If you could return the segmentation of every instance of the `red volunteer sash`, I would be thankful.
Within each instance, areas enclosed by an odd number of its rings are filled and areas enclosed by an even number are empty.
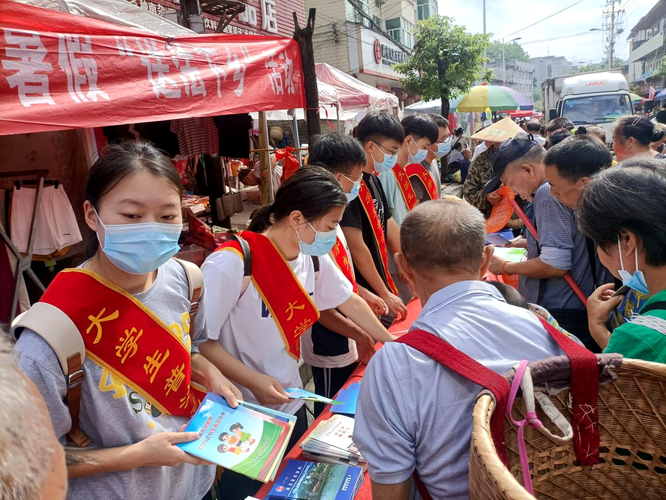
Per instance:
[[[53,305],[65,313],[74,323],[80,332],[86,348],[86,355],[94,362],[109,371],[126,385],[141,394],[162,412],[167,414],[189,417],[195,412],[205,395],[205,390],[198,389],[191,385],[191,356],[189,347],[148,308],[129,293],[94,273],[83,269],[66,269],[59,273],[43,295],[40,301]]]
[[[385,274],[388,285],[391,291],[396,295],[398,294],[397,289],[388,269],[388,259],[387,248],[383,229],[375,208],[372,196],[369,189],[364,181],[362,181],[359,196],[361,204],[371,224],[376,243],[380,253]]]
[[[249,244],[252,260],[252,281],[263,301],[269,310],[274,321],[283,339],[287,353],[297,360],[300,360],[300,336],[319,319],[319,311],[283,256],[271,240],[262,234],[244,231],[237,234]],[[234,251],[243,259],[243,253],[238,241],[232,240],[221,245],[216,251]]]
[[[421,181],[425,187],[428,194],[430,200],[434,200],[438,199],[438,195],[436,186],[431,174],[423,165],[419,164],[409,164],[405,170],[409,178],[417,177]]]
[[[330,253],[334,261],[345,276],[351,283],[353,286],[354,293],[358,293],[358,286],[354,275],[346,248],[338,236],[334,247]]]
[[[417,204],[418,201],[408,176],[404,168],[397,164],[393,167],[392,171],[396,178],[398,186],[407,207],[410,212]]]

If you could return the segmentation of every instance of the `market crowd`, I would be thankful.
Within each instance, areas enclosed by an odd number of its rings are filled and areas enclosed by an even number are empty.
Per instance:
[[[492,133],[474,149],[457,129],[452,139],[446,118],[417,114],[400,120],[387,113],[369,113],[351,135],[326,134],[311,145],[308,163],[279,187],[274,202],[256,212],[247,231],[233,237],[207,258],[200,271],[203,285],[194,289],[191,267],[174,259],[182,226],[181,181],[171,162],[149,143],[133,141],[111,146],[90,169],[86,187],[85,220],[91,231],[88,260],[55,278],[38,307],[28,311],[15,326],[16,346],[0,342],[0,498],[139,499],[211,499],[211,487],[221,499],[244,499],[262,484],[228,470],[216,481],[216,467],[173,446],[199,437],[181,430],[193,409],[195,383],[225,397],[233,408],[241,398],[298,416],[290,449],[308,429],[304,401],[288,398],[284,388],[302,386],[298,361],[312,365],[316,393],[333,398],[359,364],[366,363],[353,439],[367,461],[374,498],[407,499],[413,493],[416,474],[431,498],[467,498],[472,406],[481,387],[387,332],[394,321],[406,319],[408,302],[419,300],[423,310],[405,326],[432,335],[501,375],[522,358],[532,361],[563,354],[541,319],[591,350],[662,363],[666,362],[666,162],[655,147],[666,135],[644,116],[619,118],[613,131],[614,158],[599,130],[578,128],[561,118],[544,128],[531,121],[499,143]],[[501,200],[500,186],[513,189],[538,239],[519,217],[507,222],[514,235],[508,246],[527,249],[525,261],[512,262],[499,258],[486,242],[486,219]],[[82,381],[63,374],[71,360],[52,347],[72,332],[87,339]],[[464,200],[446,195],[442,181],[462,171]],[[140,359],[135,354],[143,341],[156,354]],[[506,276],[520,276],[517,290],[502,282]],[[150,325],[139,333],[130,321]]]

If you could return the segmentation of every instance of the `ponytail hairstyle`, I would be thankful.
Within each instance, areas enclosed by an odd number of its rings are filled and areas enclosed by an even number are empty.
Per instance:
[[[180,177],[173,163],[159,150],[151,142],[130,140],[119,144],[109,144],[89,170],[85,190],[86,200],[90,202],[95,209],[99,211],[100,200],[119,183],[126,177],[141,172],[147,172],[170,183],[182,198],[182,185]],[[87,251],[89,258],[95,255],[99,246],[97,235],[92,231],[88,238]]]
[[[623,142],[632,137],[643,146],[649,146],[651,142],[656,142],[662,139],[666,136],[666,131],[656,128],[649,118],[641,116],[625,116],[617,120],[615,129],[618,136],[622,137]]]
[[[310,165],[306,168],[300,168],[278,189],[274,202],[266,207],[262,207],[254,216],[248,230],[257,233],[262,233],[274,224],[286,218],[297,209],[310,223],[322,218],[333,208],[346,206],[347,198],[340,184],[333,174],[320,166]]]

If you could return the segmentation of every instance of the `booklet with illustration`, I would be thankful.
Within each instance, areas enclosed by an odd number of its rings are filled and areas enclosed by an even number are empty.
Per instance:
[[[318,402],[327,404],[331,404],[335,405],[342,404],[342,402],[330,399],[300,388],[286,388],[285,391],[290,399],[297,399],[301,400]]]
[[[176,445],[186,452],[213,463],[260,481],[267,482],[273,479],[284,454],[295,424],[296,417],[267,408],[243,402],[235,410],[229,406],[224,398],[216,394],[208,393],[187,426],[186,432],[196,432],[200,435],[197,440]]]
[[[359,467],[354,467],[343,465],[335,465],[292,460],[287,465],[267,496],[267,500],[352,500],[356,494],[364,478],[363,469]]]
[[[364,459],[356,447],[353,442],[354,419],[348,416],[336,414],[327,420],[321,421],[305,440],[300,445],[303,451],[311,453],[315,453],[345,460],[355,459],[360,460]]]

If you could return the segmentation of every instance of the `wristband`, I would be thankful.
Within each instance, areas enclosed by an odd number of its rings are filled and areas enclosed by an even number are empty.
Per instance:
[[[505,260],[503,263],[501,270],[501,274],[510,275],[510,274],[505,271],[505,266],[511,261]]]

